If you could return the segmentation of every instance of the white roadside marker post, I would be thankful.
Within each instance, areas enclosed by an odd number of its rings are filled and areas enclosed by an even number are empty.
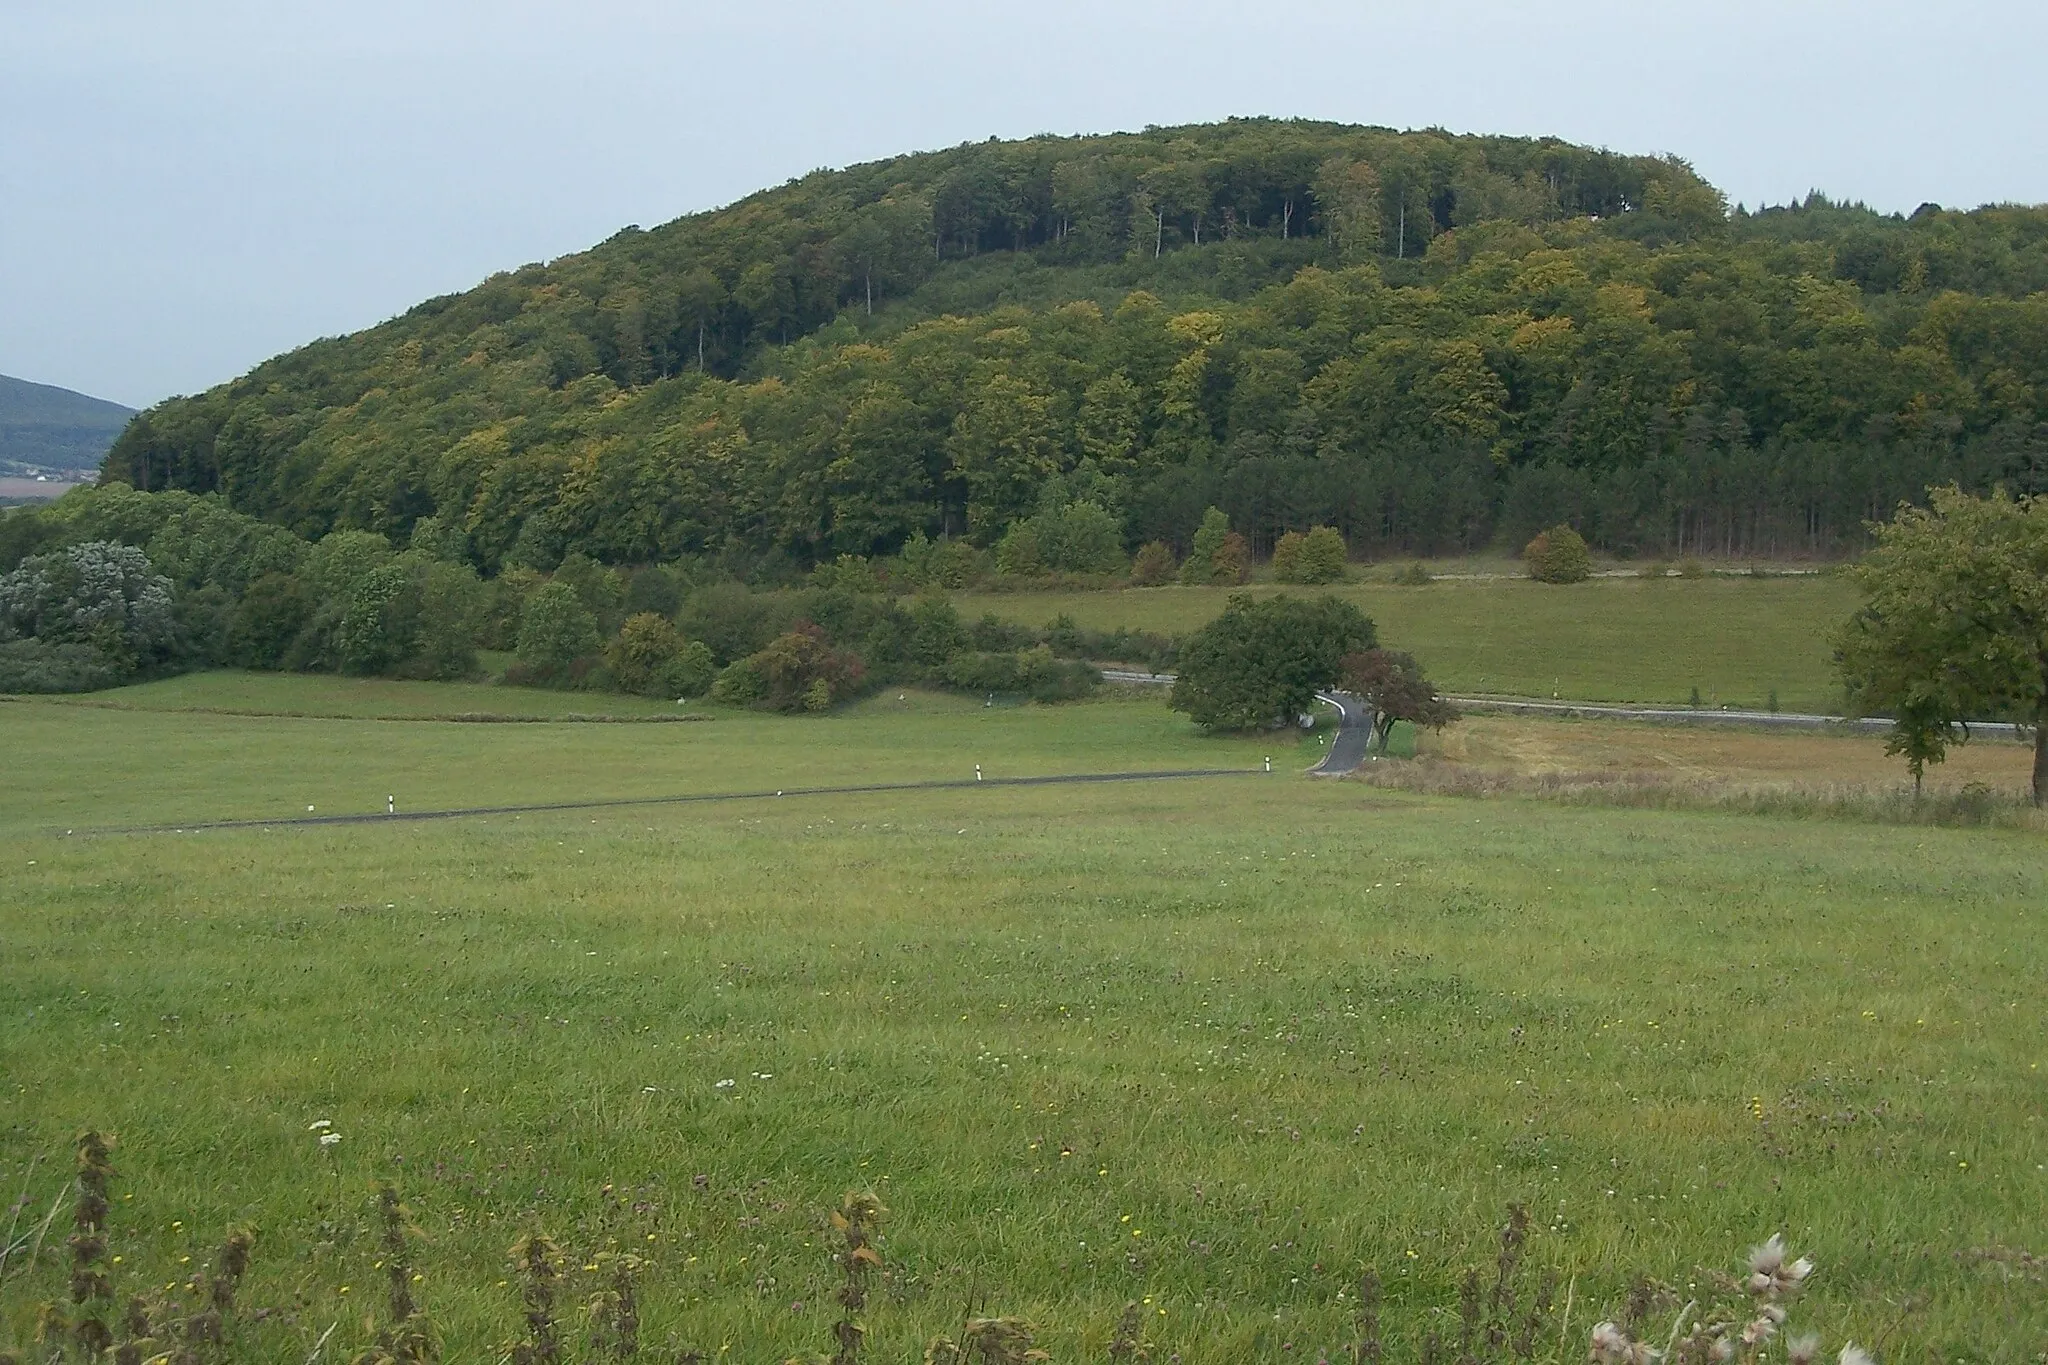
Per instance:
[[[395,815],[395,795],[387,795],[387,816]]]

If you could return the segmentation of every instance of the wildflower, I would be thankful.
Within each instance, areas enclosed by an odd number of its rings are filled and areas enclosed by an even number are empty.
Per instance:
[[[1649,1365],[1655,1354],[1647,1344],[1633,1341],[1614,1322],[1601,1322],[1592,1329],[1588,1360],[1590,1365]]]
[[[330,1148],[342,1141],[340,1133],[328,1132],[322,1134],[317,1141],[322,1148]]]
[[[327,1119],[319,1119],[308,1125],[308,1131],[321,1131],[332,1127],[332,1121]]]
[[[1838,1357],[1838,1365],[1876,1365],[1873,1356],[1852,1341],[1844,1346]]]
[[[1778,1326],[1768,1315],[1760,1315],[1744,1327],[1741,1337],[1742,1345],[1752,1349],[1759,1347],[1768,1341],[1776,1332]]]
[[[1787,1346],[1787,1357],[1788,1365],[1814,1365],[1820,1354],[1820,1337],[1816,1334],[1809,1333],[1789,1340]]]
[[[720,1080],[715,1083],[715,1088],[720,1089],[728,1089],[732,1088],[737,1084],[734,1079],[729,1078]]]
[[[1751,1275],[1746,1286],[1753,1295],[1772,1297],[1789,1296],[1797,1292],[1814,1267],[1810,1259],[1803,1257],[1787,1262],[1788,1253],[1781,1234],[1774,1234],[1766,1243],[1753,1249],[1750,1256]]]

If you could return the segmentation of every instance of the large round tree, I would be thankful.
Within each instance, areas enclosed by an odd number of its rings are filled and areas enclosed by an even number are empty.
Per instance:
[[[1233,594],[1222,614],[1195,633],[1180,650],[1170,704],[1210,730],[1244,729],[1288,720],[1309,708],[1316,693],[1336,684],[1345,657],[1376,645],[1375,625],[1356,605],[1331,595],[1307,600],[1284,595],[1267,598]]]
[[[1905,756],[1918,787],[1925,763],[1943,761],[1948,744],[1967,738],[1970,722],[2007,718],[2033,730],[2032,796],[2036,805],[2048,804],[2048,496],[2014,500],[2001,493],[1978,499],[1951,487],[1933,490],[1929,508],[1903,508],[1893,522],[1877,529],[1877,546],[1853,572],[1869,600],[1840,634],[1838,662],[1853,704],[1860,713],[1890,715],[1894,724],[1887,750]]]

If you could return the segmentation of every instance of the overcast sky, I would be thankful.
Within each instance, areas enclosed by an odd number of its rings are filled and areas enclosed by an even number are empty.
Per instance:
[[[2036,63],[2048,45],[2048,7],[2039,0],[1688,0],[1436,0],[1432,3],[1068,3],[686,3],[682,0],[348,0],[0,0],[0,371],[138,405],[216,384],[297,343],[367,325],[501,269],[582,249],[630,222],[650,226],[806,171],[987,137],[1111,130],[1257,114],[1534,135],[1683,156],[1739,202],[1781,202],[1814,188],[1886,209],[2048,199],[2048,144]]]

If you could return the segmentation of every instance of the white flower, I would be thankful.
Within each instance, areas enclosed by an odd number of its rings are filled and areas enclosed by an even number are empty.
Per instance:
[[[1788,1365],[1811,1365],[1818,1359],[1820,1351],[1820,1337],[1816,1334],[1810,1333],[1790,1339],[1787,1345],[1787,1355]]]
[[[335,1132],[326,1132],[321,1135],[318,1140],[320,1146],[324,1148],[330,1148],[342,1140],[341,1135]]]
[[[318,1131],[332,1127],[332,1120],[324,1119],[319,1119],[308,1125],[308,1131]]]
[[[734,1079],[729,1078],[720,1080],[715,1083],[715,1088],[722,1089],[728,1089],[732,1088],[737,1084]]]
[[[1804,1257],[1787,1262],[1788,1253],[1781,1234],[1774,1234],[1766,1243],[1752,1250],[1749,1261],[1752,1273],[1747,1282],[1747,1287],[1751,1293],[1761,1296],[1790,1296],[1796,1292],[1815,1267],[1809,1259]]]
[[[1649,1365],[1657,1353],[1645,1343],[1632,1341],[1614,1322],[1601,1322],[1592,1329],[1588,1359],[1590,1365]]]
[[[1845,1345],[1838,1357],[1839,1365],[1877,1365],[1873,1357],[1861,1347],[1852,1342]]]

